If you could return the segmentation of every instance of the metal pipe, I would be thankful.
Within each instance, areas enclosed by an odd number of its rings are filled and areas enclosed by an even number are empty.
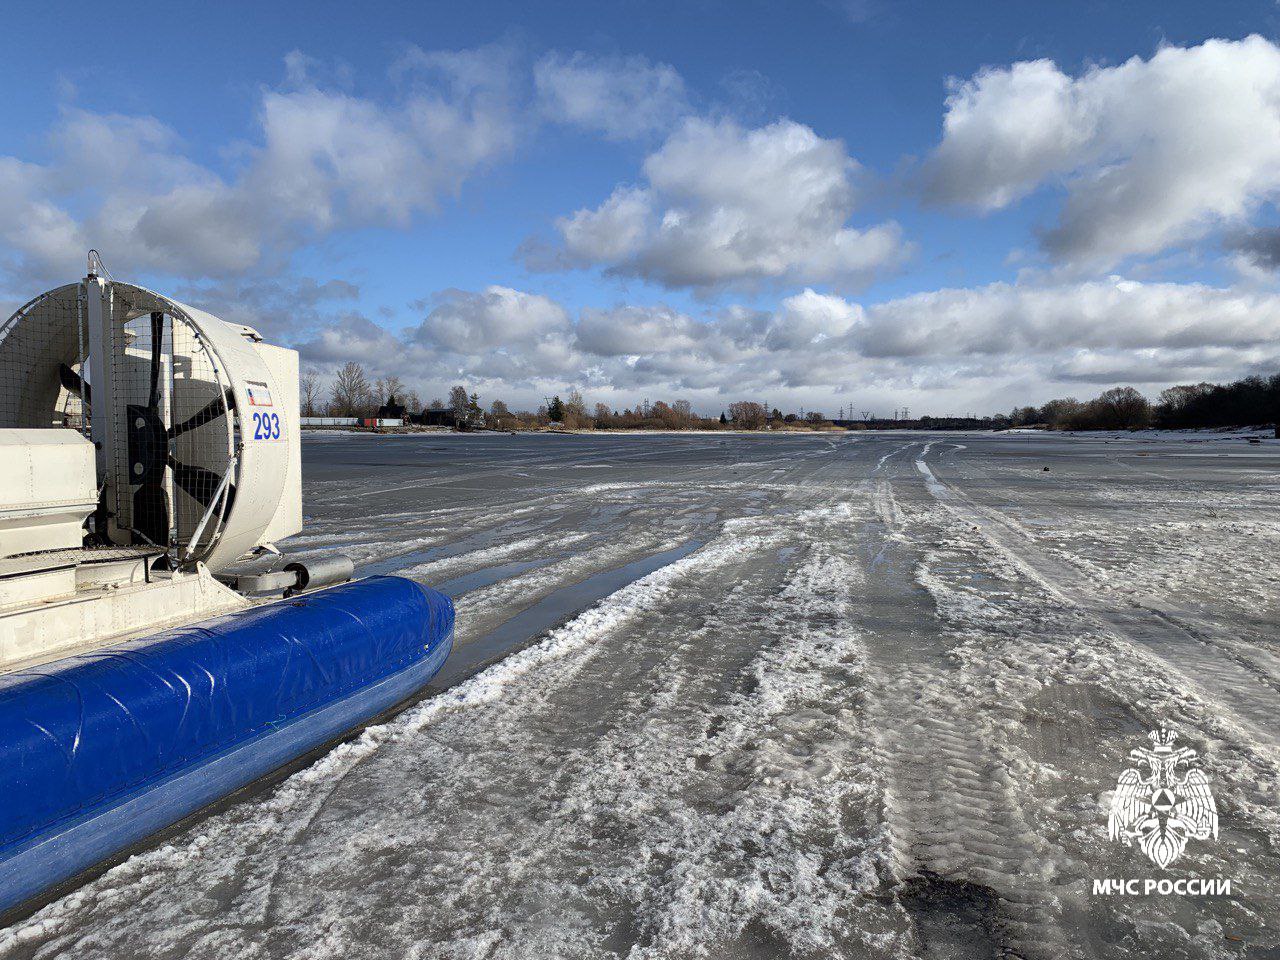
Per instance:
[[[302,562],[297,561],[286,564],[283,570],[297,574],[297,584],[286,591],[286,596],[306,590],[352,580],[354,573],[354,561],[344,554],[330,554]]]
[[[197,526],[188,544],[185,558],[189,561],[209,519],[220,502],[229,485],[229,481],[236,465],[237,458],[232,456],[227,468],[222,477],[205,512]]]
[[[277,571],[271,572],[237,575],[215,574],[220,581],[241,593],[250,595],[269,594],[286,594],[297,585],[297,573],[293,571]]]

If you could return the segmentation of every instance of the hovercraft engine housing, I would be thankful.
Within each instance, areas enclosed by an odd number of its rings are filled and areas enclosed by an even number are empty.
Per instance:
[[[351,560],[335,555],[287,560],[274,544],[302,530],[297,353],[268,343],[252,328],[230,323],[149,290],[109,279],[93,253],[85,279],[37,296],[0,327],[0,796],[0,906],[1,914],[413,696],[441,668],[453,641],[453,607],[443,595],[401,577],[377,577],[316,590],[352,577]]]

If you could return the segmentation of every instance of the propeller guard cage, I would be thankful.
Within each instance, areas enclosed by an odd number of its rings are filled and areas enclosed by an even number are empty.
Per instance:
[[[164,550],[175,569],[202,563],[217,571],[268,539],[289,535],[300,525],[296,353],[260,343],[254,332],[151,291],[91,274],[82,281],[40,294],[0,326],[0,427],[26,428],[73,427],[92,439],[97,447],[100,498],[94,528],[101,538],[115,544],[151,544]]]

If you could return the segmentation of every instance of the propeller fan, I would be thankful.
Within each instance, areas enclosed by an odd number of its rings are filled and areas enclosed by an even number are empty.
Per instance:
[[[178,462],[169,451],[173,440],[224,415],[235,408],[234,395],[229,389],[182,422],[166,428],[160,408],[160,376],[162,368],[164,312],[151,312],[151,342],[149,389],[147,405],[127,404],[127,416],[130,486],[136,486],[133,496],[133,530],[149,543],[159,546],[168,545],[170,528],[169,506],[164,485],[164,471],[171,468],[174,482],[205,509],[210,506],[222,480],[221,476],[206,468]],[[66,364],[59,367],[60,381],[68,391],[83,396],[86,406],[91,403],[91,386]],[[235,495],[235,485],[229,484],[226,491],[226,511],[231,509]]]

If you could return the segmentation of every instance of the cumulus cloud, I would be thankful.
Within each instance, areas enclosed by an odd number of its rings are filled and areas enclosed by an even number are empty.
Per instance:
[[[281,260],[297,246],[338,229],[376,225],[403,226],[418,212],[428,211],[478,169],[514,150],[519,122],[512,102],[510,54],[502,47],[459,52],[410,52],[393,67],[399,93],[388,101],[360,96],[315,84],[304,57],[288,57],[288,85],[262,90],[257,112],[258,141],[244,149],[235,173],[223,174],[186,158],[178,133],[154,118],[65,110],[51,134],[52,159],[42,166],[0,156],[0,211],[11,271],[35,278],[59,277],[77,268],[87,244],[102,248],[115,268],[180,273],[190,278],[230,276]]]
[[[1239,41],[1211,40],[1191,48],[1165,47],[1146,60],[1137,57],[1114,67],[1093,67],[1073,78],[1047,59],[983,71],[954,87],[947,101],[942,140],[924,166],[924,189],[930,200],[991,210],[1003,208],[1046,184],[1061,185],[1067,193],[1056,223],[1044,232],[1041,243],[1052,256],[1068,262],[1105,267],[1131,255],[1147,255],[1196,238],[1217,227],[1238,223],[1280,192],[1280,50],[1268,40],[1255,35]]]
[[[850,303],[837,296],[825,295],[808,289],[784,300],[776,318],[769,323],[763,341],[765,347],[771,350],[821,350],[824,344],[837,340],[850,332],[854,325],[864,320],[864,312],[859,305]]]
[[[706,338],[708,328],[691,317],[665,306],[645,307],[627,305],[609,310],[586,308],[582,311],[576,330],[576,344],[586,353],[603,358],[626,357],[641,357],[659,347],[667,351],[696,351]]]
[[[782,300],[772,311],[734,306],[696,316],[659,304],[584,309],[575,316],[545,297],[500,287],[474,292],[451,291],[435,299],[427,317],[391,344],[385,331],[343,318],[334,331],[303,347],[308,358],[332,363],[368,356],[376,373],[394,372],[413,381],[424,368],[518,402],[576,385],[612,402],[630,403],[642,396],[688,396],[708,409],[739,396],[767,396],[820,406],[889,397],[935,414],[990,408],[1004,396],[1033,403],[1086,386],[1130,382],[1152,391],[1174,382],[1232,378],[1278,360],[1274,331],[1280,327],[1280,295],[1191,284],[1143,283],[1112,277],[1104,281],[1042,285],[993,284],[971,289],[944,289],[867,305],[808,289]],[[345,354],[340,345],[354,341],[357,345]]]
[[[300,344],[299,348],[304,360],[314,365],[337,367],[351,361],[360,363],[370,370],[381,373],[393,370],[399,371],[411,365],[413,355],[395,334],[359,313],[351,312],[341,316],[318,331],[313,338]]]
[[[268,341],[276,343],[307,338],[313,331],[328,329],[333,323],[335,310],[350,312],[360,295],[360,287],[348,281],[334,278],[321,281],[308,277],[242,279],[213,283],[181,285],[176,290],[176,298],[230,322],[243,324],[257,329]]]
[[[599,207],[582,209],[557,221],[563,263],[604,266],[610,274],[643,278],[674,288],[708,288],[765,281],[857,285],[897,268],[911,252],[896,224],[891,222],[860,229],[847,224],[854,211],[861,169],[840,141],[820,138],[811,128],[785,119],[757,129],[746,129],[731,120],[688,119],[643,165],[645,186],[620,186]]]
[[[683,79],[673,67],[638,56],[593,57],[580,51],[570,55],[551,51],[534,65],[534,81],[541,109],[551,120],[579,126],[614,140],[624,140],[648,136],[668,130],[678,118],[690,110]]]
[[[1228,238],[1226,245],[1229,250],[1234,251],[1237,257],[1237,265],[1245,272],[1258,277],[1274,276],[1276,270],[1280,270],[1280,229],[1272,227],[1243,231]]]
[[[949,289],[912,295],[868,308],[866,324],[855,334],[860,350],[868,356],[887,357],[1040,354],[1073,349],[1158,347],[1176,349],[1212,345],[1242,348],[1260,346],[1273,341],[1280,326],[1280,297],[1198,284],[1142,283],[1114,278],[1104,281],[1038,287],[996,283],[973,289]]]
[[[546,297],[499,286],[491,286],[479,293],[451,290],[437,297],[438,304],[415,330],[415,337],[419,342],[462,353],[474,353],[490,349],[525,349],[546,341],[566,340],[571,329],[569,315],[562,306]]]
[[[45,168],[9,157],[0,157],[0,237],[6,248],[5,256],[10,272],[34,271],[42,274],[63,261],[68,250],[80,250],[82,255],[85,246],[79,225],[73,217],[48,199],[52,178]]]

